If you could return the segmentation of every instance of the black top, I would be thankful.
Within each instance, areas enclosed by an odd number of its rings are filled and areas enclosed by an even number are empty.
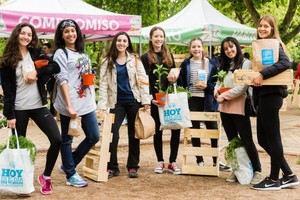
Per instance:
[[[16,69],[14,69],[10,66],[1,66],[1,75],[2,85],[4,96],[4,106],[3,113],[5,117],[9,120],[15,118],[15,113],[14,111],[15,109],[16,87],[17,87],[16,82]],[[32,60],[33,60],[33,62],[40,59],[45,59],[49,60],[49,64],[36,70],[37,70],[37,78],[38,78],[37,82],[38,90],[40,94],[43,106],[47,104],[47,92],[45,88],[45,85],[47,81],[48,81],[52,74],[60,72],[60,68],[58,64],[44,54],[38,49],[28,48],[29,52]]]

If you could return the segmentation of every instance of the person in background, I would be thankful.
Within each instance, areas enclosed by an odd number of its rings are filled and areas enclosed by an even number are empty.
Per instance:
[[[152,73],[155,68],[156,70],[156,64],[161,64],[169,70],[172,68],[175,68],[175,63],[172,55],[166,44],[165,39],[165,31],[160,27],[154,27],[150,30],[148,51],[141,56],[141,59],[144,66],[147,74],[149,77],[149,84],[150,92],[153,97],[151,104],[151,114],[155,121],[156,127],[154,138],[154,147],[158,162],[154,170],[155,174],[156,173],[162,174],[164,170],[163,145],[162,137],[163,131],[160,130],[160,123],[158,110],[158,106],[164,106],[159,104],[155,98],[155,94],[159,91],[155,88],[155,84],[158,79],[157,74]],[[168,171],[174,174],[181,174],[181,169],[177,165],[176,161],[177,157],[180,139],[180,130],[171,130],[171,134],[170,147],[171,148],[168,167]],[[174,83],[178,77],[163,75],[162,80],[163,90],[166,90],[169,84],[169,83]]]
[[[222,123],[229,142],[234,138],[239,136],[244,146],[251,161],[253,169],[254,175],[251,181],[251,184],[258,184],[261,180],[261,164],[259,158],[258,152],[255,145],[252,136],[250,116],[250,110],[246,109],[245,103],[247,94],[245,93],[248,89],[249,85],[238,85],[234,84],[234,71],[238,69],[252,69],[252,64],[250,60],[244,58],[241,49],[239,42],[235,38],[231,37],[227,37],[222,41],[221,46],[221,61],[220,70],[224,70],[227,74],[224,79],[224,87],[229,87],[230,89],[222,93],[220,93],[221,84],[219,79],[215,87],[214,94],[216,99],[219,104],[219,109],[221,116]],[[231,182],[235,182],[237,179],[233,172],[225,181]]]
[[[191,94],[191,96],[188,101],[190,111],[199,111],[216,112],[214,105],[215,101],[213,93],[215,84],[217,82],[217,78],[213,76],[217,73],[217,67],[216,63],[212,63],[209,59],[204,56],[203,51],[203,41],[198,37],[191,39],[189,47],[191,56],[183,61],[180,67],[180,74],[178,80],[178,84],[189,90]],[[205,125],[207,129],[218,129],[217,122],[205,121]],[[227,166],[220,161],[219,166],[220,170],[225,171],[231,171],[231,168]],[[192,142],[193,146],[200,147],[201,143],[200,138],[192,138]],[[204,166],[204,161],[202,156],[196,156],[196,161],[199,166]],[[198,76],[198,70],[205,74],[205,81],[199,81]],[[192,121],[193,128],[200,128],[200,121]],[[211,147],[217,147],[217,139],[211,139]],[[213,157],[213,165],[216,166],[216,157]]]
[[[45,85],[51,75],[60,71],[58,64],[54,62],[44,54],[37,48],[38,42],[38,38],[35,29],[31,24],[25,23],[20,23],[15,27],[10,36],[4,49],[0,64],[1,66],[1,74],[2,86],[4,94],[4,106],[3,113],[7,120],[8,127],[17,130],[18,135],[26,137],[28,123],[30,118],[34,121],[44,134],[48,137],[50,144],[46,157],[45,169],[38,177],[38,181],[41,186],[40,192],[45,195],[52,194],[51,174],[58,156],[61,143],[60,133],[57,125],[53,117],[47,108],[47,97]],[[39,67],[33,63],[40,59],[46,59],[50,62],[44,66]],[[30,196],[30,194],[23,194],[20,196]]]
[[[53,56],[52,55],[52,53],[51,44],[49,43],[43,43],[42,48],[42,50],[44,53],[45,54],[49,57]]]
[[[257,124],[257,136],[259,145],[267,152],[271,159],[271,166],[270,175],[259,183],[252,186],[253,189],[260,190],[278,190],[299,185],[299,182],[296,175],[293,173],[284,156],[283,148],[281,140],[279,110],[283,103],[283,98],[287,97],[288,94],[286,85],[274,85],[262,86],[262,81],[278,74],[290,68],[290,62],[288,57],[286,48],[280,37],[276,20],[273,15],[265,15],[259,20],[259,24],[257,28],[257,39],[263,40],[264,39],[276,39],[280,42],[279,53],[279,58],[277,62],[270,66],[260,71],[253,79],[253,89],[254,101],[257,107],[257,116],[256,120]],[[279,180],[279,174],[281,168],[283,175]]]
[[[112,131],[113,135],[112,142],[110,146],[110,160],[108,164],[108,179],[119,175],[120,171],[117,156],[117,150],[119,138],[119,130],[126,115],[127,115],[128,149],[127,169],[129,178],[138,178],[139,161],[140,153],[140,140],[135,138],[135,128],[134,126],[136,115],[140,107],[143,106],[145,111],[150,109],[150,101],[149,94],[148,77],[142,64],[134,52],[129,35],[125,32],[118,32],[115,36],[101,66],[100,73],[100,81],[98,107],[102,112],[106,112],[107,108],[109,108],[111,113],[115,113],[115,120],[112,126]]]
[[[96,106],[94,85],[83,85],[82,75],[87,73],[91,70],[91,65],[89,57],[84,51],[84,41],[82,33],[77,23],[71,19],[65,19],[60,22],[57,27],[54,40],[55,48],[54,60],[58,63],[62,71],[55,76],[57,83],[57,94],[53,105],[60,115],[62,144],[61,149],[62,165],[59,165],[59,170],[66,174],[67,182],[65,184],[76,187],[83,187],[89,184],[76,172],[76,167],[95,144],[99,141],[100,133],[96,116]],[[77,120],[75,119],[81,116],[81,126],[85,135],[85,137],[72,153],[72,148],[73,136],[69,135],[70,121]],[[65,49],[67,53],[65,53],[63,49]]]
[[[243,57],[250,60],[250,54],[247,52],[246,52],[243,54],[245,56]]]
[[[219,71],[220,65],[220,55],[216,53],[215,52],[215,47],[213,46],[208,46],[208,56],[207,56],[210,60],[211,63],[216,66],[218,71]]]
[[[56,116],[56,111],[53,105],[52,96],[51,91],[52,93],[53,88],[49,88],[49,84],[47,82],[47,91],[49,92],[50,98],[50,108],[49,108],[51,113],[55,118]],[[52,51],[51,44],[49,43],[43,43],[42,48],[42,50],[44,53],[45,54],[49,57],[52,57],[53,53],[52,55]],[[51,79],[48,81],[53,81],[56,79]],[[54,86],[54,83],[53,84]]]
[[[300,79],[300,62],[299,62],[297,67],[297,71],[295,75],[294,74],[294,79]]]

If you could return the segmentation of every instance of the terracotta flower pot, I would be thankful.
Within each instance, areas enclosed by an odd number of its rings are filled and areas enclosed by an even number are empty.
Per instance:
[[[82,74],[83,84],[85,86],[95,85],[94,84],[94,82],[95,74]]]
[[[220,94],[227,91],[231,89],[230,87],[223,87],[225,88],[220,88],[218,91]]]
[[[166,94],[164,93],[155,93],[156,99],[157,102],[158,100],[158,104],[165,105],[166,101]]]
[[[49,61],[45,59],[42,59],[34,61],[36,68],[38,68],[48,65]]]

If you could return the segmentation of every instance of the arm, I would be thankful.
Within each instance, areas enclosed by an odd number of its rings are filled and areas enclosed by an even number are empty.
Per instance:
[[[106,110],[107,106],[107,99],[108,81],[107,77],[108,75],[107,64],[106,60],[105,62],[103,62],[100,68],[99,83],[99,91],[98,108],[101,110]]]

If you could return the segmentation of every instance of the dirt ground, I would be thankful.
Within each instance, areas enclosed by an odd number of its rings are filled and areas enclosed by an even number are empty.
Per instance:
[[[228,183],[224,181],[230,172],[220,172],[220,177],[181,175],[174,175],[166,172],[162,174],[156,174],[152,171],[156,164],[156,157],[154,152],[153,145],[145,144],[141,146],[141,157],[139,174],[139,178],[135,179],[129,179],[125,168],[127,157],[127,146],[123,147],[119,147],[119,160],[121,172],[120,176],[111,179],[107,182],[97,182],[87,179],[89,184],[86,188],[74,188],[65,184],[66,180],[63,174],[60,174],[57,169],[57,165],[61,162],[59,157],[52,175],[53,194],[48,196],[42,195],[39,191],[39,186],[36,179],[34,183],[36,191],[32,193],[32,197],[25,199],[63,199],[67,200],[71,199],[78,200],[76,199],[96,200],[100,199],[104,200],[108,199],[112,200],[117,199],[127,200],[144,199],[212,199],[216,200],[223,199],[263,199],[267,200],[280,199],[294,200],[299,199],[300,187],[291,189],[283,189],[279,191],[256,191],[251,189],[249,185],[241,185],[238,183]],[[296,164],[300,156],[285,155],[295,173],[300,177],[300,165]],[[39,153],[37,159],[35,166],[35,177],[40,173],[44,167],[45,159],[45,153]],[[264,153],[260,153],[263,172],[263,176],[267,176],[269,172],[269,157]],[[0,193],[0,199],[18,199],[17,195],[11,194]],[[165,150],[165,160],[168,160],[169,152],[167,151],[169,144],[164,143]],[[177,163],[182,163],[181,148],[180,147]],[[82,164],[78,166],[78,172],[82,174]],[[211,162],[211,158],[204,158],[207,163]],[[225,161],[222,155],[221,160]]]

